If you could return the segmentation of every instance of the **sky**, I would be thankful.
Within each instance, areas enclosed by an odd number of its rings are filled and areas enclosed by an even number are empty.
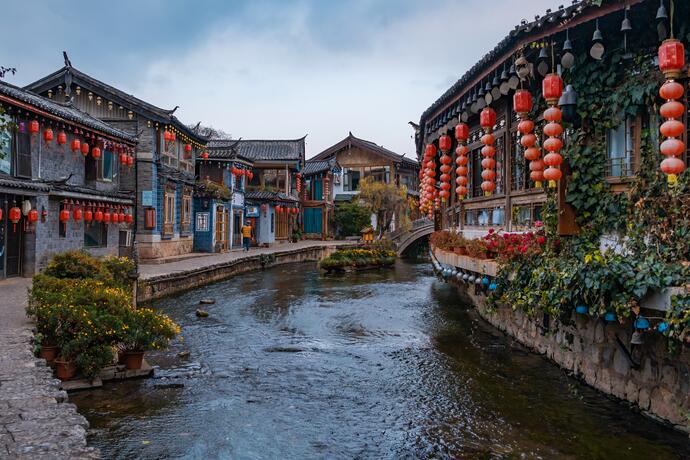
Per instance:
[[[29,3],[12,0],[3,5],[3,44],[0,48],[0,65],[17,68],[17,73],[4,79],[19,86],[27,84],[63,67],[62,50],[67,51],[73,67],[162,108],[180,107],[175,114],[186,124],[201,123],[224,131],[238,139],[295,139],[307,135],[307,158],[315,155],[346,137],[349,133],[414,158],[414,132],[407,121],[419,122],[420,114],[524,18],[529,20],[560,4],[555,0],[529,0],[518,3],[514,0],[262,0],[243,1],[225,0],[72,0],[68,2],[33,0]]]

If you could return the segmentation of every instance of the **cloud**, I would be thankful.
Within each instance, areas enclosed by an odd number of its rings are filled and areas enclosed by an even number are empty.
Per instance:
[[[289,1],[215,2],[203,9],[184,2],[173,2],[171,8],[161,8],[159,3],[148,4],[134,24],[153,24],[145,34],[117,32],[121,45],[107,34],[90,34],[88,42],[72,28],[62,36],[60,31],[50,30],[51,37],[37,43],[73,46],[71,54],[86,55],[73,61],[78,68],[162,107],[182,106],[176,114],[187,123],[203,122],[242,138],[297,138],[309,133],[307,156],[311,156],[344,138],[348,131],[398,152],[414,156],[413,132],[406,122],[418,120],[421,113],[485,53],[495,46],[521,18],[511,0],[494,0],[491,4],[477,0],[452,1],[366,0],[343,2],[301,0]],[[88,9],[81,9],[77,15],[61,15],[61,28],[76,21],[88,25]],[[124,1],[113,15],[119,20],[136,12],[137,2]],[[527,13],[537,14],[554,5],[552,0],[530,0]],[[26,59],[21,48],[0,58],[12,63],[11,57]],[[42,75],[22,76],[26,83]],[[33,70],[40,66],[33,62],[26,65]],[[44,75],[58,66],[45,69]]]

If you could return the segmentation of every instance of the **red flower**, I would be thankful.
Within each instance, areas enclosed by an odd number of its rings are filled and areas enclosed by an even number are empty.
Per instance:
[[[488,229],[488,234],[490,235],[494,233],[494,229],[493,228],[489,228],[491,229]]]
[[[537,239],[537,243],[541,245],[545,244],[546,240],[547,239],[543,236],[538,236]]]

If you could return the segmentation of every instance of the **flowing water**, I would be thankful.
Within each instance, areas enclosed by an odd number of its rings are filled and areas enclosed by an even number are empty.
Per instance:
[[[256,458],[295,459],[318,458],[596,458],[657,459],[690,457],[688,438],[651,421],[569,377],[556,366],[532,354],[482,321],[472,309],[460,303],[454,288],[435,279],[428,265],[399,262],[395,269],[325,277],[313,264],[294,264],[238,277],[155,303],[182,325],[184,341],[148,358],[157,368],[154,379],[111,383],[102,388],[74,394],[71,399],[91,422],[90,443],[100,448],[105,458]],[[200,298],[215,298],[207,319],[194,316]],[[185,349],[191,353],[186,359],[176,356]]]

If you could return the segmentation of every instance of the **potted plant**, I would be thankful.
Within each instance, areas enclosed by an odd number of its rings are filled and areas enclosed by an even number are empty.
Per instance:
[[[469,256],[480,259],[487,259],[487,250],[486,245],[484,241],[480,239],[472,239],[467,241],[466,245],[466,249]]]
[[[168,317],[149,308],[141,308],[133,309],[128,312],[124,321],[122,340],[122,344],[124,348],[124,364],[127,369],[141,369],[145,351],[166,348],[171,340],[180,333],[180,328]]]
[[[71,380],[76,374],[77,367],[74,361],[61,355],[61,356],[54,361],[55,365],[55,370],[57,378],[63,381]]]

